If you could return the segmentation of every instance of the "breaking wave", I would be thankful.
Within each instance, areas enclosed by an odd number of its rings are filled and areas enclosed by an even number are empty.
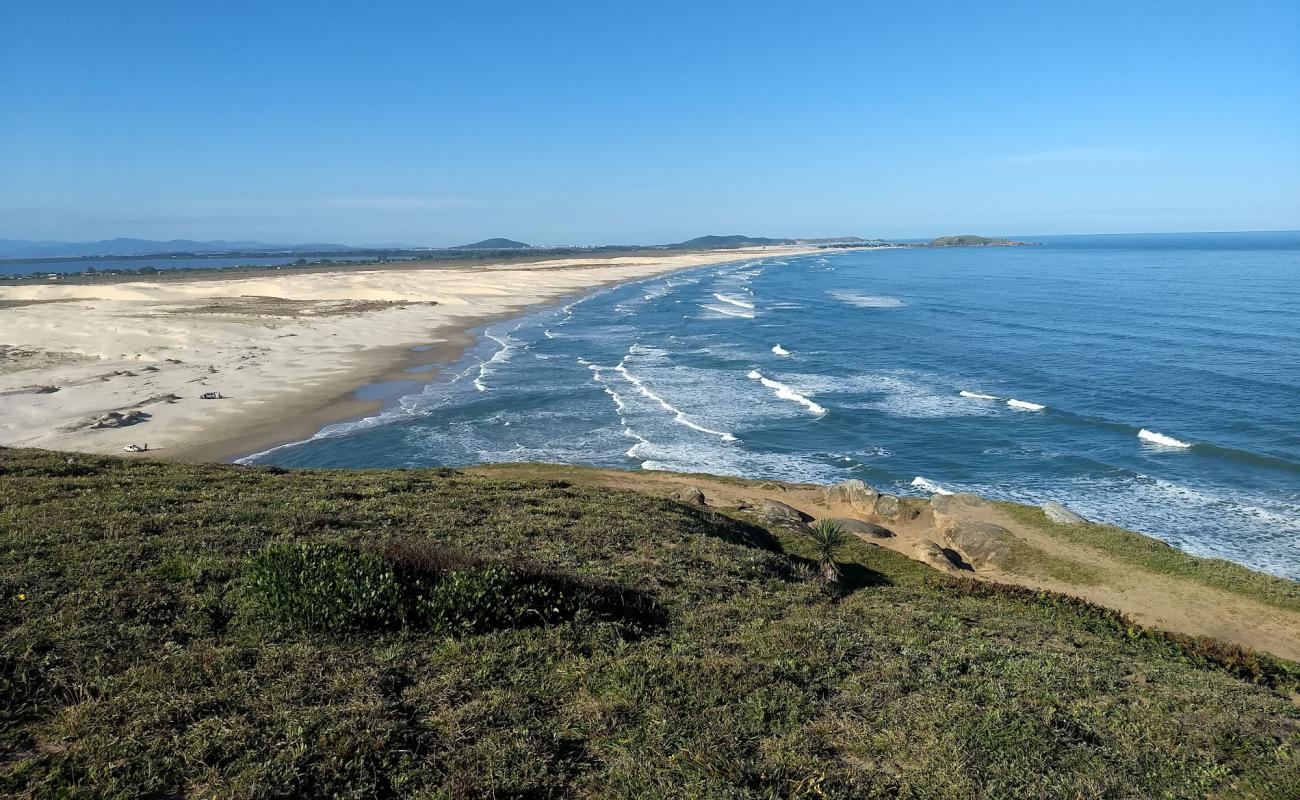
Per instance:
[[[1174,448],[1191,448],[1191,444],[1149,429],[1143,428],[1137,434],[1138,438],[1159,446]]]
[[[921,476],[917,476],[912,480],[910,485],[931,493],[941,495],[950,495],[954,493],[937,484]]]
[[[886,309],[903,307],[905,303],[897,298],[886,296],[878,296],[866,295],[854,292],[841,290],[829,291],[829,296],[842,302],[861,308],[869,308]]]
[[[749,319],[755,318],[753,311],[738,310],[734,308],[709,304],[701,304],[701,307],[710,311],[727,316]]]
[[[1040,411],[1045,410],[1046,406],[1041,404],[1010,398],[1005,403],[1010,407],[1030,411]]]
[[[804,406],[812,413],[816,415],[822,415],[826,413],[826,409],[807,397],[785,384],[765,377],[757,370],[753,370],[746,374],[748,378],[758,381],[763,385],[774,390],[775,395],[779,398],[798,403]]]
[[[755,307],[754,303],[727,295],[719,293],[713,293],[713,297],[722,302],[731,305],[741,308],[747,309],[752,311]]]

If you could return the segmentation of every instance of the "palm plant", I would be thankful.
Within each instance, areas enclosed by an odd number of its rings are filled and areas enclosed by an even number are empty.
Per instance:
[[[840,577],[840,566],[837,559],[840,551],[849,541],[849,536],[840,524],[832,520],[820,520],[811,527],[810,534],[814,544],[815,554],[823,581],[828,585],[834,585]]]

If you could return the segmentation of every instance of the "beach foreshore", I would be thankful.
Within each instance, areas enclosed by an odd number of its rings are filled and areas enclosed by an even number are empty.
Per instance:
[[[700,266],[816,251],[807,247],[772,247],[683,253],[658,253],[448,266],[434,269],[344,267],[310,274],[269,271],[189,280],[174,274],[161,281],[57,282],[0,287],[0,444],[116,454],[130,445],[145,445],[157,457],[218,462],[306,438],[327,424],[375,412],[382,402],[359,398],[356,389],[379,381],[432,379],[439,366],[457,358],[474,341],[468,331],[537,304],[555,302],[594,288]]]

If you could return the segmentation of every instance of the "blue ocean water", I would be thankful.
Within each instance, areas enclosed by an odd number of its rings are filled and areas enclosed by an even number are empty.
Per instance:
[[[764,259],[681,272],[607,290],[486,329],[480,345],[419,393],[397,398],[377,417],[327,428],[310,441],[264,453],[255,460],[298,466],[413,466],[525,460],[706,472],[824,483],[858,477],[886,491],[924,496],[936,487],[1031,503],[1055,499],[1092,518],[1139,530],[1198,554],[1219,556],[1298,580],[1300,571],[1300,233],[1042,237],[1038,247],[851,251]]]

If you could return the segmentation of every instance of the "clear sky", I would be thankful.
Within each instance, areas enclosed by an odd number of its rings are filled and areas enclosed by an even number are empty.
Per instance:
[[[0,0],[0,237],[29,239],[208,238],[446,245],[497,235],[539,243],[662,242],[701,234],[919,236],[955,233],[1007,234],[1300,228],[1300,2],[1150,2],[663,2],[244,2],[240,0]]]

